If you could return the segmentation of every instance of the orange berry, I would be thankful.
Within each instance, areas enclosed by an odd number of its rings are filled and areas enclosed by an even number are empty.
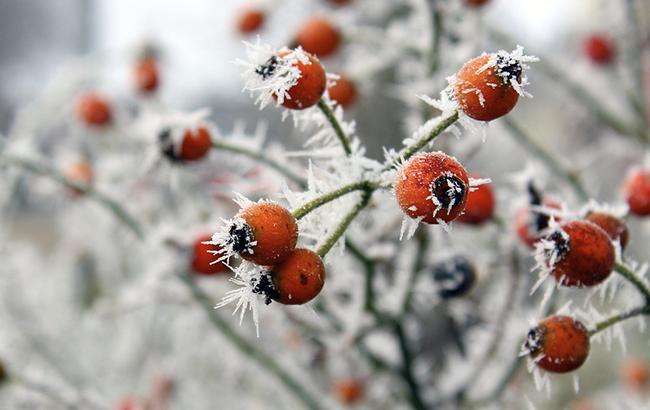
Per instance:
[[[543,233],[548,227],[551,219],[559,222],[559,217],[554,217],[538,211],[532,210],[528,207],[523,207],[516,212],[514,223],[516,232],[518,236],[528,247],[532,249],[536,243],[541,237]],[[545,208],[560,210],[562,206],[554,200],[549,198],[542,198],[542,192],[541,194],[532,183],[528,185],[529,201],[531,206],[539,206],[543,203]]]
[[[488,3],[490,1],[488,0],[464,0],[465,5],[472,7],[479,7],[484,5]]]
[[[634,168],[628,172],[623,184],[623,194],[631,212],[632,213],[638,216],[645,216],[650,215],[650,171],[639,168]]]
[[[76,109],[77,117],[85,124],[92,127],[99,127],[104,126],[110,123],[112,119],[111,109],[109,103],[102,97],[93,93],[87,93],[80,96],[77,101]]]
[[[157,89],[159,82],[158,62],[152,57],[146,57],[137,62],[134,68],[134,80],[137,91],[144,94],[149,94]]]
[[[589,59],[591,61],[596,64],[602,65],[610,63],[613,59],[616,51],[615,49],[615,45],[609,37],[599,34],[594,34],[585,39],[583,46],[584,52]]]
[[[360,401],[363,397],[365,392],[365,388],[364,384],[361,380],[355,379],[344,379],[346,380],[341,380],[335,383],[334,388],[334,392],[336,397],[342,404],[347,405],[352,405]]]
[[[210,151],[212,144],[210,133],[206,127],[198,127],[196,130],[186,129],[183,135],[180,152],[181,159],[187,161],[192,161],[202,159]]]
[[[356,86],[349,78],[341,74],[340,77],[333,86],[329,87],[328,91],[331,99],[335,101],[344,108],[351,106],[356,100],[358,95]]]
[[[259,202],[250,205],[240,211],[229,229],[228,245],[243,258],[259,265],[270,266],[285,259],[294,249],[297,243],[298,229],[296,220],[288,210],[278,204],[270,202]]]
[[[490,184],[482,184],[475,188],[470,189],[463,213],[458,217],[458,221],[466,224],[475,225],[480,225],[491,219],[494,213],[495,203],[494,195]],[[474,179],[479,176],[473,175]]]
[[[553,232],[545,239],[553,243],[553,250],[546,253],[547,264],[551,257],[551,252],[555,254],[556,260],[553,266],[549,266],[552,274],[562,285],[572,287],[594,286],[602,282],[609,277],[614,266],[615,258],[614,248],[608,235],[600,227],[589,221],[571,221],[560,224],[561,231]]]
[[[402,167],[395,184],[395,193],[401,209],[411,218],[422,218],[423,222],[430,224],[437,224],[439,219],[447,223],[457,218],[464,209],[469,188],[469,179],[467,173],[461,164],[455,159],[441,152],[421,153],[414,156]]]
[[[471,60],[463,65],[456,75],[456,81],[454,85],[454,95],[464,113],[475,120],[484,121],[490,121],[500,117],[511,111],[517,103],[519,95],[510,82],[511,79],[520,80],[522,72],[521,64],[517,62],[509,62],[498,55],[495,66],[486,66],[494,55],[482,55]]]
[[[229,268],[222,262],[213,263],[217,257],[211,251],[220,251],[221,248],[217,245],[203,243],[211,240],[211,234],[207,234],[199,237],[193,243],[191,251],[191,267],[193,272],[202,275],[212,275],[224,272]]]
[[[326,277],[326,273],[324,264],[320,256],[314,252],[310,250],[302,248],[297,248],[278,264],[271,269],[270,273],[275,292],[272,298],[281,304],[290,305],[297,305],[307,303],[319,294],[324,284]]]
[[[258,9],[251,8],[247,8],[242,11],[239,16],[237,22],[237,27],[240,33],[245,34],[249,34],[255,32],[259,30],[263,24],[265,20],[265,15],[263,11]]]
[[[641,359],[628,359],[625,363],[622,369],[622,376],[625,384],[634,389],[641,389],[646,387],[650,378],[650,370],[647,362]]]
[[[347,4],[351,3],[352,0],[329,0],[330,2],[331,3],[332,3],[339,6],[347,5]]]
[[[136,400],[132,398],[122,398],[117,404],[115,408],[117,410],[138,410],[139,405],[138,407]]]
[[[326,57],[334,53],[339,48],[341,41],[341,35],[339,31],[327,18],[317,16],[311,18],[300,27],[296,36],[296,44],[300,45],[307,52],[322,58]]]
[[[629,237],[629,231],[627,226],[624,221],[608,213],[592,211],[588,213],[585,219],[597,225],[606,232],[612,241],[618,241],[623,249],[626,247]]]
[[[83,161],[79,161],[71,164],[66,168],[64,172],[64,176],[68,179],[74,182],[83,186],[89,186],[93,184],[94,178],[94,172],[92,166],[87,162]],[[70,193],[75,197],[83,194],[83,191],[76,188],[70,188]]]
[[[283,106],[290,109],[300,110],[308,108],[316,104],[324,93],[327,83],[325,70],[318,60],[309,53],[305,53],[309,61],[309,65],[299,60],[295,63],[301,74],[296,84],[289,88],[288,93],[289,97],[284,99],[282,103]],[[279,53],[278,57],[273,57],[266,63],[258,68],[257,72],[263,76],[268,75],[274,71],[277,64],[277,58],[285,58],[291,51],[284,50]]]
[[[584,363],[589,353],[590,345],[589,332],[581,322],[567,316],[556,315],[544,319],[534,328],[529,331],[524,347],[538,366],[550,372],[559,373],[566,373],[577,369]]]

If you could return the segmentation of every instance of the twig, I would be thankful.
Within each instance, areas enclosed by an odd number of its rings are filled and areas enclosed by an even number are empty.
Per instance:
[[[331,249],[338,240],[345,232],[351,223],[367,205],[369,201],[373,191],[369,190],[370,191],[364,191],[361,199],[339,224],[335,230],[318,249],[316,252],[319,256],[324,257]]]
[[[413,408],[419,410],[424,410],[427,408],[422,398],[419,386],[415,378],[413,367],[413,359],[403,327],[400,322],[395,322],[394,329],[395,336],[397,337],[400,353],[402,360],[402,365],[401,372],[409,390],[409,398]]]
[[[628,311],[617,314],[594,325],[594,328],[589,331],[590,336],[593,336],[599,332],[605,330],[605,329],[629,318],[634,317],[640,315],[650,315],[650,305],[643,305]]]
[[[616,262],[614,268],[615,271],[620,274],[624,277],[638,289],[644,297],[648,305],[650,305],[650,289],[646,283],[644,282],[642,278],[638,277],[632,268],[622,262]]]
[[[342,128],[342,127],[331,108],[325,100],[322,97],[318,102],[318,107],[322,112],[330,123],[340,141],[343,148],[345,152],[348,156],[352,154],[349,137],[345,133]]]
[[[365,191],[371,191],[375,189],[379,186],[379,184],[366,180],[344,186],[329,193],[323,195],[309,202],[293,211],[293,215],[296,219],[300,219],[315,209],[351,192],[362,190]]]

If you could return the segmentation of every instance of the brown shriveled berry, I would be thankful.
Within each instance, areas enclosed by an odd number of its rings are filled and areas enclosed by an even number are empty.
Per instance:
[[[365,391],[364,383],[358,379],[344,379],[336,382],[334,386],[334,393],[338,401],[347,406],[353,405],[359,402],[363,398]]]
[[[629,237],[629,231],[627,226],[623,220],[605,212],[592,211],[588,213],[585,219],[597,225],[606,232],[612,241],[618,241],[623,249],[626,247]]]
[[[335,101],[344,108],[347,108],[355,103],[358,95],[356,86],[348,77],[344,75],[340,75],[340,78],[336,80],[336,83],[328,89],[329,95],[331,99]]]
[[[495,200],[491,185],[492,184],[482,184],[477,187],[470,189],[463,213],[458,217],[458,221],[466,224],[475,225],[480,225],[491,219],[494,213],[495,205]],[[480,178],[476,175],[472,175],[473,178]]]
[[[650,171],[642,168],[633,168],[628,173],[623,184],[623,194],[631,212],[632,213],[638,216],[645,216],[650,215]]]
[[[299,29],[295,39],[296,43],[302,47],[307,52],[313,54],[321,58],[327,57],[337,51],[341,42],[341,35],[338,29],[327,18],[320,16],[316,16],[305,22]]]
[[[228,245],[243,258],[259,265],[268,266],[273,265],[285,259],[294,249],[297,243],[298,229],[296,220],[288,210],[278,204],[270,202],[259,202],[250,205],[240,211],[229,231]]]
[[[439,220],[449,222],[457,218],[464,209],[469,189],[469,178],[463,166],[455,159],[441,152],[421,153],[414,156],[403,166],[397,177],[395,185],[395,193],[401,209],[411,218],[422,218],[423,222],[430,224],[437,224]]]
[[[493,55],[486,54],[475,58],[464,64],[456,75],[456,81],[454,85],[454,95],[461,109],[467,116],[480,121],[490,121],[500,117],[511,111],[517,103],[519,95],[509,80],[519,81],[523,69],[519,63],[505,64],[499,61],[499,56],[494,66],[488,65]]]
[[[324,264],[320,256],[314,252],[307,249],[299,248],[294,250],[283,260],[278,264],[272,267],[270,273],[276,294],[271,298],[282,304],[289,305],[300,305],[308,302],[319,294],[324,284],[326,277],[326,273]]]
[[[553,266],[549,266],[551,273],[563,286],[574,287],[593,286],[599,284],[609,277],[614,266],[615,258],[614,248],[608,235],[599,227],[592,222],[584,221],[570,221],[560,224],[560,230],[552,232],[545,240],[552,242],[554,249],[547,254],[547,265],[550,260],[551,254],[555,254],[556,260]]]
[[[544,319],[534,328],[529,331],[524,347],[538,366],[550,372],[559,373],[566,373],[577,369],[584,363],[589,353],[590,345],[589,332],[581,322],[567,316],[556,315]]]

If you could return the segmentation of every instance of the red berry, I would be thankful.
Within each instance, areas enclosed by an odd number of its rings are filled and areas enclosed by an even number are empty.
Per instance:
[[[212,141],[209,130],[204,127],[198,127],[196,130],[186,129],[183,135],[180,152],[181,159],[187,161],[192,161],[201,159],[209,152],[212,146]]]
[[[524,347],[529,353],[538,366],[550,372],[559,373],[566,373],[577,369],[584,363],[589,353],[590,347],[589,333],[582,323],[568,316],[552,316],[543,320],[534,328],[529,331]]]
[[[201,275],[214,275],[226,271],[228,268],[224,263],[220,262],[213,263],[217,258],[214,253],[208,251],[220,251],[221,248],[217,245],[203,243],[211,240],[211,235],[205,234],[196,239],[192,246],[191,255],[191,267],[194,272]]]
[[[414,156],[403,166],[397,178],[395,186],[395,193],[401,209],[411,218],[421,218],[426,224],[437,224],[439,219],[447,223],[457,218],[464,209],[469,188],[469,179],[467,173],[461,164],[455,159],[441,152],[421,153]]]
[[[330,98],[335,101],[344,108],[351,106],[356,101],[357,97],[357,89],[354,83],[347,77],[341,74],[340,77],[333,86],[331,86],[328,90]]]
[[[144,94],[150,94],[158,88],[159,80],[158,65],[156,60],[152,57],[146,57],[137,62],[134,68],[134,80],[137,91]]]
[[[490,184],[482,184],[472,190],[470,189],[464,211],[458,218],[460,222],[473,225],[480,225],[491,219],[494,213],[495,203],[495,199]],[[473,175],[474,179],[479,176]]]
[[[341,42],[341,35],[339,31],[327,18],[317,16],[310,19],[300,27],[296,36],[296,43],[301,46],[306,52],[311,53],[321,58],[327,57],[337,51]]]
[[[77,101],[76,112],[79,120],[89,126],[96,127],[104,126],[110,123],[112,119],[111,109],[109,103],[102,97],[93,93],[87,93],[80,96]]]
[[[365,388],[364,384],[361,380],[355,379],[344,379],[336,382],[334,386],[334,391],[335,395],[339,402],[345,405],[352,405],[360,401],[363,397],[365,392]]]
[[[648,362],[642,359],[628,359],[625,363],[622,369],[622,378],[626,385],[634,389],[640,390],[647,387],[650,377],[650,371]]]
[[[294,250],[283,260],[272,268],[270,273],[275,292],[272,298],[281,304],[292,305],[297,305],[307,303],[319,294],[324,284],[326,278],[326,274],[324,264],[320,256],[314,252],[307,249],[299,248]]]
[[[464,0],[465,5],[472,7],[479,7],[484,5],[488,3],[490,1],[488,0]]]
[[[117,410],[138,410],[138,406],[136,401],[132,398],[125,398],[120,400],[117,404],[115,408]]]
[[[592,62],[601,65],[610,63],[613,59],[616,52],[615,45],[611,39],[604,35],[599,34],[595,34],[584,40],[583,48],[586,55]]]
[[[237,21],[237,27],[240,33],[245,34],[249,34],[259,30],[263,24],[265,19],[264,11],[252,8],[247,8],[241,12]]]
[[[629,171],[623,183],[623,194],[631,212],[632,213],[638,216],[645,216],[650,215],[650,171],[640,168],[635,168]]]
[[[608,213],[592,211],[588,213],[585,219],[597,225],[606,232],[612,241],[618,241],[623,249],[625,248],[628,242],[629,234],[628,228],[624,221]]]
[[[318,60],[309,53],[305,53],[309,60],[309,65],[298,60],[295,64],[300,71],[301,75],[296,84],[288,90],[289,98],[285,97],[282,103],[283,106],[290,109],[300,110],[308,108],[316,104],[319,100],[325,91],[327,82],[325,70]],[[290,52],[285,50],[279,53],[279,58],[286,57]],[[270,67],[278,60],[273,56],[267,65]]]
[[[495,66],[486,67],[493,55],[482,55],[471,60],[463,65],[456,75],[456,81],[454,87],[454,95],[464,113],[475,120],[490,121],[500,117],[511,111],[517,103],[519,95],[510,82],[511,79],[520,80],[522,68],[518,62],[508,62],[498,56]]]
[[[352,0],[329,0],[330,2],[331,3],[332,3],[339,6],[347,5],[347,4],[351,3]]]
[[[229,229],[228,245],[243,258],[259,265],[270,266],[285,259],[294,249],[297,243],[298,229],[296,220],[288,210],[278,204],[270,202],[259,202],[250,205],[240,211]]]
[[[587,221],[571,221],[560,224],[560,229],[553,232],[545,238],[553,244],[553,250],[546,250],[546,259],[547,265],[551,270],[552,274],[562,285],[572,287],[593,286],[599,284],[609,277],[614,266],[615,258],[614,248],[608,235],[599,226]],[[553,266],[548,266],[553,255],[556,259]]]
[[[518,209],[515,218],[515,229],[519,238],[529,247],[532,249],[539,239],[541,239],[543,231],[548,227],[549,221],[551,218],[558,221],[558,217],[551,217],[543,213],[536,211],[532,211],[528,206]],[[551,209],[561,210],[560,204],[553,200],[548,198],[544,199],[544,207]],[[531,205],[536,206],[536,204]]]

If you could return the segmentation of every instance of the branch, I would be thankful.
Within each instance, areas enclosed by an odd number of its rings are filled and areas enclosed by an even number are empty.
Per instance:
[[[366,191],[372,191],[378,188],[379,184],[366,180],[344,186],[329,193],[323,195],[309,202],[293,211],[293,215],[296,219],[300,219],[317,208],[343,196],[348,193],[361,190]]]
[[[361,199],[349,213],[348,213],[335,230],[318,249],[316,252],[319,256],[324,257],[331,249],[338,240],[345,232],[351,223],[367,205],[372,195],[372,190],[364,191]]]
[[[650,315],[650,305],[644,305],[628,311],[615,315],[596,324],[594,328],[589,331],[589,335],[592,336],[605,329],[629,318],[634,317],[640,315]]]
[[[650,289],[643,279],[638,276],[631,267],[622,262],[616,262],[614,268],[615,271],[620,274],[624,277],[635,286],[644,297],[646,301],[646,304],[650,305]]]
[[[342,127],[331,108],[325,100],[322,97],[318,102],[318,107],[322,112],[330,123],[342,145],[345,152],[348,157],[352,153],[350,145],[350,140],[343,130]]]

